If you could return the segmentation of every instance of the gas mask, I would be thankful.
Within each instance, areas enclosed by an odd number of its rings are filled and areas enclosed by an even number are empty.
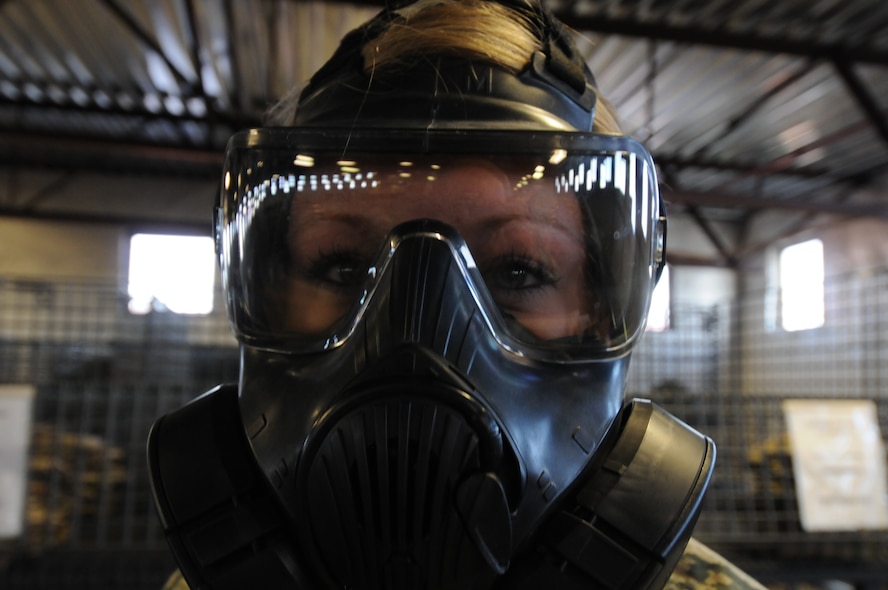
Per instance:
[[[191,588],[401,589],[654,588],[663,586],[690,535],[715,461],[712,442],[648,401],[622,399],[631,352],[643,332],[649,297],[664,263],[665,229],[653,163],[642,146],[630,139],[584,132],[594,112],[594,87],[553,81],[546,57],[540,53],[523,76],[464,62],[440,61],[435,67],[378,79],[358,92],[360,73],[339,68],[320,73],[303,96],[295,127],[244,131],[229,142],[216,221],[216,237],[230,319],[241,346],[240,383],[218,387],[157,421],[149,438],[148,456],[154,497],[173,553]],[[415,100],[394,104],[391,98],[413,93]]]

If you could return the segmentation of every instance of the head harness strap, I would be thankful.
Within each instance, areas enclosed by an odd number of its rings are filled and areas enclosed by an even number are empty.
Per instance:
[[[531,25],[543,47],[541,51],[531,57],[529,65],[518,77],[525,83],[552,94],[561,95],[575,105],[567,108],[553,108],[551,104],[543,107],[582,131],[590,131],[597,97],[595,79],[565,26],[537,0],[487,0],[512,9]],[[316,72],[299,96],[300,109],[320,92],[334,85],[349,86],[352,92],[356,89],[358,80],[366,78],[362,48],[369,42],[378,37],[394,23],[409,21],[403,12],[405,8],[415,5],[417,0],[391,4],[370,21],[347,34],[330,60]],[[326,112],[322,107],[316,114],[309,108],[309,114],[297,114],[296,123],[322,123]],[[464,62],[463,71],[469,71],[469,76],[477,77],[477,71],[483,64]],[[527,96],[509,95],[498,97],[517,102],[535,102]],[[330,105],[328,96],[322,102]],[[455,59],[447,62],[452,67]],[[570,113],[559,111],[580,111]]]
[[[496,0],[501,4],[524,14],[530,22],[538,23],[540,32],[540,38],[545,48],[546,62],[553,74],[566,83],[579,94],[583,94],[587,83],[594,87],[596,86],[594,76],[577,48],[573,38],[563,23],[556,18],[551,11],[543,7],[538,0]]]

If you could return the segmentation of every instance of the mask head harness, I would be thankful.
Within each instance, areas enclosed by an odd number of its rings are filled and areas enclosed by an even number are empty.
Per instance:
[[[423,56],[411,63],[401,63],[395,68],[378,67],[366,72],[361,49],[392,25],[409,23],[409,12],[415,2],[404,2],[386,9],[365,25],[348,34],[332,57],[312,78],[300,95],[298,109],[293,123],[297,126],[342,126],[400,128],[559,129],[591,132],[597,99],[595,79],[564,26],[536,1],[504,0],[498,3],[513,10],[518,17],[529,21],[538,32],[542,49],[533,54],[527,67],[517,75],[490,64],[462,58]]]
[[[584,214],[584,223],[595,236],[630,238],[623,250],[587,239],[587,260],[611,261],[613,290],[599,301],[632,301],[626,308],[645,308],[663,262],[664,232],[652,163],[642,148],[628,139],[587,135],[595,113],[594,80],[559,23],[535,2],[502,1],[539,26],[544,48],[518,76],[478,63],[445,58],[397,73],[364,74],[358,50],[410,7],[391,8],[345,38],[338,52],[303,91],[294,129],[249,131],[231,139],[217,217],[217,241],[232,324],[241,343],[241,378],[238,386],[222,386],[156,421],[148,441],[151,486],[170,546],[191,588],[419,589],[655,588],[663,586],[692,531],[714,464],[713,442],[647,401],[622,402],[630,351],[644,325],[644,312],[621,311],[613,329],[586,341],[576,337],[542,341],[516,318],[502,312],[460,231],[434,220],[411,220],[392,228],[367,266],[351,306],[334,322],[316,327],[320,310],[298,273],[277,273],[276,261],[293,261],[289,247],[307,232],[298,222],[300,211],[336,200],[311,200],[325,182],[343,185],[355,180],[294,173],[301,155],[358,154],[375,162],[393,155],[512,154],[519,139],[548,158],[563,152],[571,168],[553,175],[590,208],[631,193],[630,224],[606,225],[611,213]],[[313,276],[340,281],[343,265],[332,275],[327,267]],[[283,307],[272,299],[285,292]],[[419,195],[423,183],[409,185]]]

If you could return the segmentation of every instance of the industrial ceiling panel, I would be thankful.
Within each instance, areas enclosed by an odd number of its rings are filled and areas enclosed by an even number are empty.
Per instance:
[[[543,0],[572,28],[604,94],[615,104],[625,130],[645,143],[659,163],[665,191],[678,212],[694,206],[699,223],[707,219],[746,223],[770,204],[775,211],[803,210],[806,199],[822,210],[845,207],[848,214],[870,214],[873,210],[854,209],[849,194],[882,181],[888,167],[888,1],[869,0]],[[0,214],[62,216],[68,209],[100,216],[110,210],[138,218],[152,215],[151,200],[139,201],[135,190],[124,208],[108,205],[114,194],[90,201],[71,188],[86,174],[147,175],[214,182],[226,139],[239,128],[261,124],[264,113],[281,96],[305,81],[332,53],[343,35],[381,9],[382,0],[347,3],[312,0],[0,0],[0,171],[35,170],[67,177],[66,199],[42,198],[39,206],[24,207],[18,198],[0,195]]]

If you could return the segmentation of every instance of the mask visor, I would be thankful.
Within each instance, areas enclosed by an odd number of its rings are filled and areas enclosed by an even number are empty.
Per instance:
[[[316,353],[349,338],[404,234],[417,231],[411,220],[434,220],[444,229],[432,233],[451,244],[451,250],[497,341],[524,354],[582,360],[624,353],[643,329],[650,296],[663,258],[664,222],[661,218],[655,171],[649,155],[638,143],[626,138],[576,133],[259,129],[235,135],[228,148],[217,221],[217,242],[230,316],[236,334],[243,343],[280,351]]]

